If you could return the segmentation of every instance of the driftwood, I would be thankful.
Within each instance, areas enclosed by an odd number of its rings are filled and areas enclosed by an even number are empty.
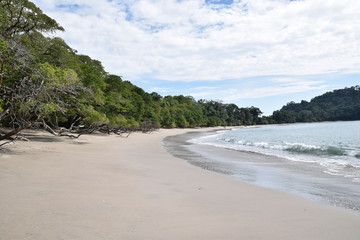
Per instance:
[[[20,126],[0,135],[0,141],[7,140],[11,141],[15,141],[16,139],[16,135],[17,137],[18,133],[27,128],[29,127],[25,125],[26,126]]]
[[[75,131],[75,132],[83,134],[91,134],[95,132],[97,132],[105,134],[115,134],[126,138],[133,132],[151,133],[152,132],[157,130],[159,126],[148,124],[144,124],[140,126],[132,127],[110,127],[109,125],[105,124],[101,124],[99,125],[93,125],[88,128],[81,128]]]
[[[15,142],[13,141],[6,141],[0,144],[0,148],[5,145],[8,144]]]
[[[6,132],[0,132],[0,147],[18,140],[29,141],[25,138],[18,135],[22,130],[29,129],[41,129],[45,130],[53,136],[74,138],[75,139],[79,138],[82,134],[92,134],[96,133],[109,134],[107,135],[114,134],[126,138],[130,136],[130,134],[134,132],[151,133],[154,131],[158,130],[158,126],[151,124],[144,124],[140,126],[132,127],[111,127],[107,124],[93,125],[86,127],[80,125],[76,126],[74,121],[70,128],[58,127],[51,127],[44,121],[40,122],[37,122],[27,125],[17,127]],[[81,119],[77,119],[76,122],[77,122]],[[2,143],[1,141],[6,141]]]

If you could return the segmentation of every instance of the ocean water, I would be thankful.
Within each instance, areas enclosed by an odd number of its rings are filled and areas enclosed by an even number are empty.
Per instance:
[[[350,122],[334,122],[312,123],[281,125],[270,125],[232,129],[227,129],[204,133],[191,133],[165,139],[164,146],[172,154],[185,160],[194,165],[264,187],[282,190],[328,204],[360,212],[360,121],[352,121]]]
[[[285,158],[291,161],[319,164],[325,168],[325,173],[342,176],[360,184],[360,121],[354,121],[350,122],[335,122],[315,123],[280,125],[275,126],[271,125],[259,127],[253,127],[241,129],[235,129],[228,131],[219,131],[211,135],[192,140],[195,143],[204,144],[236,150],[252,152]]]

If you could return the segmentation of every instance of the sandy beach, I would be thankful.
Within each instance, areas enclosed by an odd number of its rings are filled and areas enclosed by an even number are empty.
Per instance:
[[[83,136],[76,140],[40,135],[29,142],[19,142],[0,152],[0,240],[98,239],[115,240],[175,240],[192,239],[196,240],[259,239],[273,240],[290,239],[327,239],[360,240],[360,214],[318,203],[286,193],[259,187],[238,181],[226,176],[195,167],[183,160],[175,158],[165,151],[162,146],[162,139],[167,136],[185,133],[186,129],[161,130],[149,134],[135,133],[126,138],[115,136]]]

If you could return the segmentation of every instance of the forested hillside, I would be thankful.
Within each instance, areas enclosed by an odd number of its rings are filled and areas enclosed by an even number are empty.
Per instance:
[[[304,101],[297,103],[291,102],[284,106],[279,110],[274,112],[272,116],[269,118],[269,122],[276,123],[312,122],[327,121],[352,120],[360,120],[360,85],[348,88],[335,90],[314,98],[310,102]]]
[[[64,129],[87,128],[94,128],[98,126],[103,126],[120,128],[147,125],[158,127],[186,127],[254,124],[258,122],[261,111],[257,108],[240,108],[233,104],[224,104],[220,102],[203,100],[196,101],[190,96],[161,96],[156,93],[149,93],[118,76],[107,73],[100,62],[88,56],[79,54],[62,39],[57,37],[47,37],[51,33],[64,30],[55,20],[47,16],[32,2],[25,0],[0,0],[0,126],[11,127],[10,131],[0,133],[0,139],[11,139],[11,136],[26,128],[43,128],[54,134],[60,134]]]

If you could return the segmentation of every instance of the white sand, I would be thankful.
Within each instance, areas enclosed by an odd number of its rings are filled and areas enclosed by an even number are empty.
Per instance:
[[[31,142],[19,143],[10,147],[19,154],[0,153],[0,240],[80,239],[133,240],[173,240],[180,239],[193,240],[261,239],[292,240],[325,239],[360,240],[360,214],[324,205],[285,193],[249,185],[222,175],[197,168],[182,160],[174,158],[162,149],[161,142],[164,136],[185,132],[187,130],[162,130],[151,134],[132,134],[128,139],[115,136],[83,136],[76,140],[62,139],[62,142]]]

